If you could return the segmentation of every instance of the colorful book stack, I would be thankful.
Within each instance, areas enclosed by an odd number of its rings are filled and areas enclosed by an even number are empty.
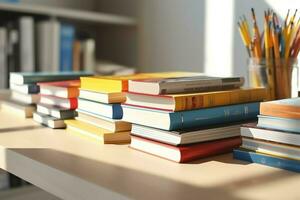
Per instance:
[[[230,151],[234,148],[239,146],[241,142],[239,128],[241,123],[244,121],[255,119],[259,111],[259,101],[262,101],[266,95],[266,89],[262,88],[252,88],[244,89],[240,88],[244,82],[243,78],[237,77],[223,78],[201,76],[167,79],[129,80],[129,90],[126,101],[123,106],[123,120],[133,123],[131,134],[132,135],[130,147],[154,155],[177,162],[187,162],[199,158],[222,153]]]
[[[196,74],[194,73],[187,73],[171,72],[173,73],[143,74],[139,74],[131,76],[111,76],[85,77],[81,78],[81,84],[78,101],[78,110],[77,108],[78,116],[75,120],[66,120],[67,130],[71,133],[77,135],[106,144],[130,143],[130,136],[131,124],[127,122],[122,121],[123,113],[121,103],[125,102],[126,98],[125,92],[127,91],[129,79],[134,79],[150,77],[174,77]]]
[[[300,172],[300,98],[294,98],[290,99],[286,99],[261,103],[260,109],[260,113],[257,124],[247,124],[241,127],[242,143],[241,148],[234,150],[234,157],[238,159],[270,166],[289,170],[293,171]]]
[[[79,72],[56,72],[50,73],[34,72],[36,73],[28,72],[18,73],[10,73],[10,84],[11,96],[10,100],[1,102],[1,109],[6,110],[10,112],[14,112],[15,114],[19,114],[25,118],[29,118],[33,117],[33,113],[36,109],[36,105],[40,100],[40,94],[39,96],[40,88],[37,84],[38,82],[42,82],[57,81],[77,79],[81,76],[85,76],[92,75],[91,73]]]
[[[40,83],[36,84],[40,87],[40,100],[37,106],[37,111],[33,115],[33,119],[39,123],[40,123],[51,128],[65,128],[66,126],[63,120],[70,119],[74,119],[77,115],[75,110],[78,104],[77,99],[79,95],[80,80],[67,80],[69,81],[49,82]]]

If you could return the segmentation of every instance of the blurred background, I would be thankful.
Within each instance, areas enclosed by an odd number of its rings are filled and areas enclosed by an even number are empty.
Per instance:
[[[237,21],[244,13],[250,22],[250,8],[255,8],[258,19],[262,19],[264,10],[271,8],[283,19],[289,9],[295,9],[300,7],[299,0],[207,0],[75,0],[0,0],[0,88],[8,87],[8,71],[45,71],[92,70],[100,74],[127,74],[138,72],[170,71],[179,70],[201,72],[217,76],[228,76],[232,75],[247,76],[247,53],[237,29]],[[4,172],[1,172],[0,181],[0,199],[57,199],[52,196],[28,185],[26,182]],[[259,26],[262,27],[262,20],[259,20]]]

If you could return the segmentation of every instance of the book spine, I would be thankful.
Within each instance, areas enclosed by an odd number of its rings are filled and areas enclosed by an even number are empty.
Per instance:
[[[78,99],[76,98],[71,98],[69,99],[70,103],[70,109],[77,109],[78,105]]]
[[[236,104],[248,102],[254,102],[263,100],[266,96],[266,90],[264,89],[255,89],[253,90],[238,90],[228,91],[221,93],[209,93],[203,94],[196,96],[181,96],[175,97],[175,111],[189,110],[201,108],[215,107],[218,106]]]
[[[93,39],[86,39],[83,43],[83,70],[93,72],[95,71],[95,40]]]
[[[8,70],[7,61],[7,50],[6,52],[7,46],[7,32],[6,28],[2,27],[0,27],[0,88],[2,89],[7,88],[7,81],[8,77],[7,74]]]
[[[35,70],[35,55],[34,46],[35,48],[34,41],[34,21],[32,17],[26,17],[21,17],[19,22],[20,24],[20,57],[21,71],[24,72],[34,72]]]
[[[293,160],[289,159],[279,158],[281,157],[275,157],[258,153],[254,152],[246,151],[239,149],[235,149],[233,152],[233,157],[236,159],[254,163],[262,164],[265,165],[282,169],[284,169],[296,172],[300,172],[300,161]]]
[[[112,119],[122,119],[123,115],[123,111],[121,105],[119,104],[112,104]]]
[[[170,121],[171,123],[169,129],[172,130],[177,130],[196,127],[199,127],[207,125],[212,125],[232,122],[243,121],[252,119],[256,118],[259,112],[259,102],[250,103],[234,105],[203,109],[186,111],[176,112],[170,113]]]
[[[295,106],[291,106],[276,104],[269,103],[265,102],[267,103],[261,103],[260,109],[260,113],[261,115],[265,115],[277,117],[287,118],[300,119],[300,111],[299,107]]]
[[[69,25],[61,25],[60,34],[60,71],[72,71],[73,65],[72,67],[73,55],[73,46],[75,30],[73,26]]]

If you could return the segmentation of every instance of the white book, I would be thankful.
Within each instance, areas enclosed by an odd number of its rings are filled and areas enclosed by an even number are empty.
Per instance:
[[[89,71],[94,72],[95,70],[95,40],[93,39],[88,39],[84,41],[83,42],[83,68],[85,71]]]
[[[40,99],[40,95],[38,94],[25,94],[14,91],[13,90],[11,96],[12,100],[26,104],[35,104],[39,103]]]
[[[60,24],[58,21],[54,20],[48,20],[50,21],[45,21],[39,22],[37,26],[38,26],[37,31],[38,29],[38,50],[39,54],[38,59],[38,63],[40,70],[40,71],[47,72],[52,72],[59,71],[59,65],[60,55],[59,51],[60,47]]]
[[[7,81],[8,77],[7,70],[8,70],[7,65],[7,32],[6,28],[0,27],[0,89],[6,88]]]
[[[33,17],[26,16],[19,18],[20,34],[20,63],[21,71],[24,72],[31,72],[35,71],[35,53],[34,34],[34,21]]]

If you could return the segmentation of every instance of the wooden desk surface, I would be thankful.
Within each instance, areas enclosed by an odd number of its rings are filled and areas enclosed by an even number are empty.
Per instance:
[[[0,112],[0,167],[63,199],[73,200],[78,199],[145,199],[234,199],[240,200],[251,199],[300,199],[300,174],[260,165],[233,160],[231,154],[222,155],[200,160],[189,164],[178,164],[133,150],[128,148],[128,145],[101,145],[68,134],[63,130],[52,130],[41,126],[29,119],[18,118],[11,113]]]

